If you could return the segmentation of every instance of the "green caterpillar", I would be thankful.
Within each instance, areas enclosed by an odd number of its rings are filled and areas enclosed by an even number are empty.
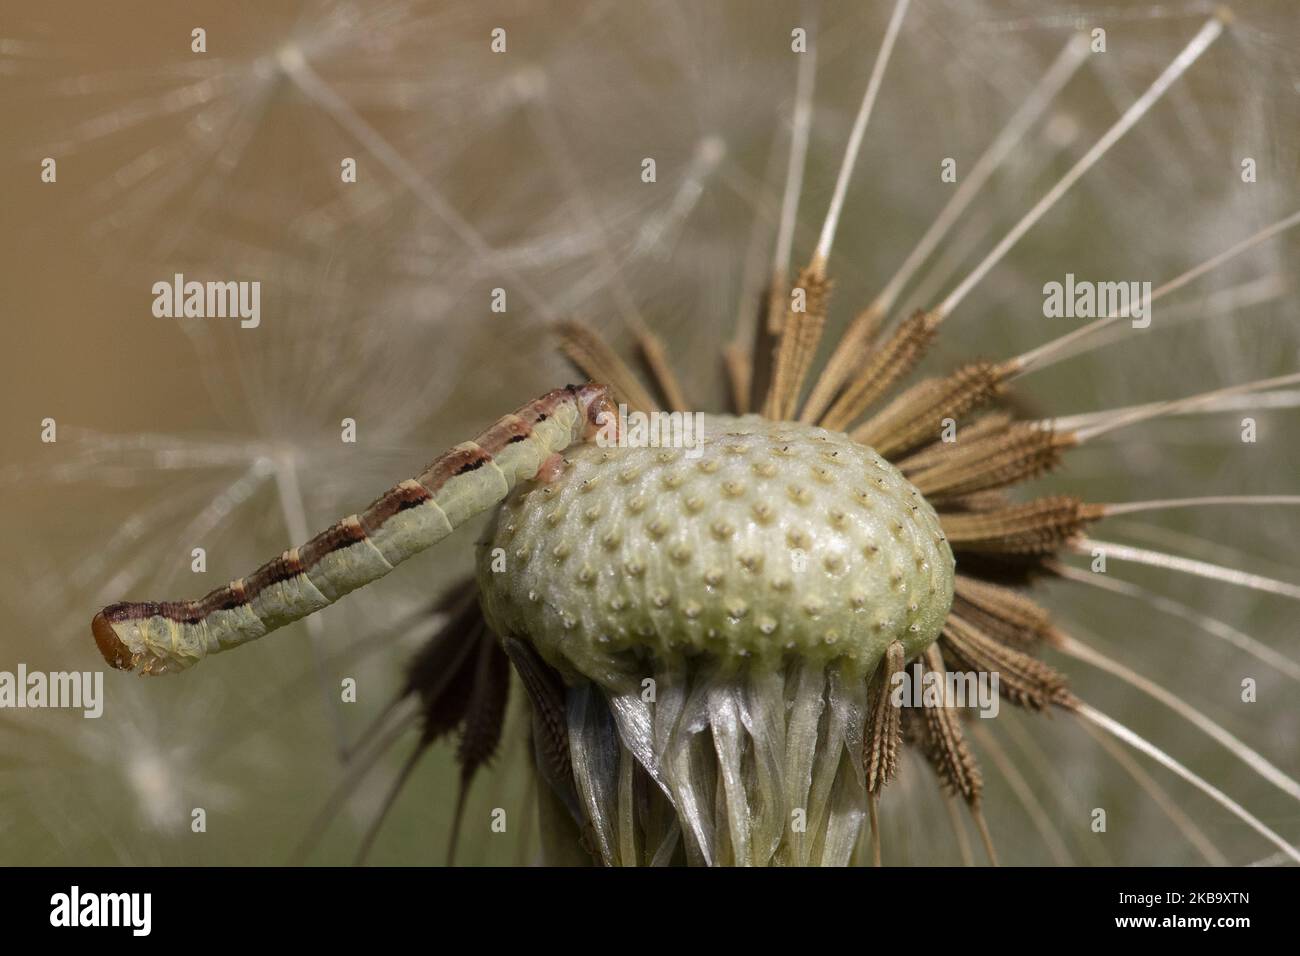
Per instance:
[[[116,603],[101,610],[92,620],[92,633],[101,652],[112,667],[152,674],[181,671],[208,655],[251,641],[327,606],[349,592],[383,576],[407,558],[439,542],[465,521],[504,500],[517,484],[535,477],[550,457],[574,443],[590,438],[613,411],[606,386],[591,384],[556,389],[505,416],[473,440],[456,446],[433,461],[418,478],[401,482],[372,503],[362,514],[346,517],[298,548],[293,548],[250,574],[193,601]]]

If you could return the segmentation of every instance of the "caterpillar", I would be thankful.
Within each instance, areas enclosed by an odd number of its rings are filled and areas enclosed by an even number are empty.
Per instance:
[[[209,655],[247,643],[332,604],[344,595],[389,573],[396,565],[439,542],[467,520],[505,499],[517,483],[535,478],[550,458],[573,443],[590,439],[614,411],[607,386],[589,383],[553,390],[500,419],[473,440],[456,445],[433,461],[417,478],[405,480],[383,494],[361,513],[345,517],[301,546],[290,549],[248,575],[215,590],[199,600],[158,602],[120,602],[101,609],[90,625],[97,646],[111,667],[153,675],[184,670]]]

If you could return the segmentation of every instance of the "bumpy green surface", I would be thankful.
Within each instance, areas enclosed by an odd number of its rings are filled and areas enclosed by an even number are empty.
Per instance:
[[[954,561],[933,509],[901,474],[872,450],[838,433],[794,423],[774,423],[758,417],[704,416],[704,446],[689,453],[684,449],[577,446],[565,453],[566,465],[552,482],[522,484],[502,506],[479,550],[479,578],[485,612],[498,633],[527,636],[552,665],[612,687],[645,672],[647,658],[708,654],[729,665],[748,660],[774,664],[791,655],[823,661],[842,659],[865,671],[874,666],[889,643],[901,639],[910,657],[935,639],[952,602]]]

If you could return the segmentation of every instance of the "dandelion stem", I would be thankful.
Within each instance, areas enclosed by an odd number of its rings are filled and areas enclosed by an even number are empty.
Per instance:
[[[851,133],[836,183],[832,198],[813,258],[813,262],[824,264],[829,257],[851,177],[877,96],[910,0],[897,0],[889,22]]]
[[[974,867],[974,859],[968,835],[960,814],[960,807],[954,794],[944,793],[944,800],[949,819],[958,846],[962,867]]]
[[[808,398],[800,421],[817,422],[851,371],[868,339],[917,270],[932,253],[983,186],[1047,105],[1075,73],[1089,51],[1082,34],[1076,34],[1065,45],[1047,72],[998,135],[972,167],[934,221],[885,287],[867,307],[856,316],[838,343]]]
[[[795,232],[811,125],[813,93],[816,74],[815,7],[806,7],[808,44],[806,51],[800,55],[784,188],[781,203],[769,280],[757,308],[741,294],[736,337],[723,353],[732,388],[736,410],[742,414],[763,405],[771,383],[774,340],[780,332],[785,312],[783,304],[787,289],[790,257]],[[750,263],[756,262],[761,234],[756,216],[741,289],[756,288]],[[774,146],[769,164],[774,170],[778,153]],[[752,330],[749,343],[742,342],[742,330]]]
[[[1279,300],[1293,293],[1290,281],[1282,271],[1273,271],[1204,295],[1182,304],[1164,309],[1160,323],[1152,328],[1162,334],[1188,321],[1218,322],[1225,321],[1234,314],[1262,304]],[[1050,355],[1041,361],[1036,361],[1032,369],[1019,370],[1020,357],[1009,360],[1010,380],[1125,340],[1128,331],[1123,324],[1110,323],[1096,330],[1097,335],[1081,339],[1076,338],[1058,348],[1054,339],[1043,347]]]
[[[725,141],[715,135],[706,135],[697,143],[695,152],[667,208],[643,224],[639,232],[633,255],[646,253],[656,248],[670,232],[674,232],[689,216],[703,194],[705,182],[714,174],[725,157],[727,150]]]
[[[981,808],[978,803],[972,803],[968,805],[970,814],[980,835],[984,848],[990,864],[995,867],[1000,866],[999,861],[992,838]]]
[[[456,803],[451,826],[445,865],[451,867],[455,865],[460,833],[462,828],[464,813],[469,789],[472,779],[469,775],[462,773],[459,783]]]
[[[957,189],[898,270],[869,306],[868,310],[883,315],[892,308],[902,290],[947,234],[962,213],[1044,110],[1077,71],[1088,55],[1088,44],[1084,34],[1076,34],[1067,42],[1049,68],[994,140],[965,175]]]
[[[1152,84],[1084,155],[1011,230],[975,268],[935,309],[940,318],[948,316],[966,296],[1009,251],[1102,156],[1140,120],[1180,76],[1189,69],[1223,32],[1225,14],[1215,14]]]
[[[419,715],[417,710],[412,708],[397,721],[360,760],[349,764],[344,775],[335,787],[299,842],[290,859],[292,865],[302,864],[318,842],[347,799],[378,761],[401,736],[415,725]]]
[[[391,172],[428,208],[440,219],[483,261],[493,261],[543,319],[554,321],[556,313],[526,279],[508,265],[498,262],[496,254],[476,228],[460,215],[433,185],[374,127],[370,124],[311,67],[303,50],[295,44],[288,44],[279,51],[277,61],[281,69],[300,90],[328,112],[336,121]]]
[[[1140,788],[1144,791],[1191,844],[1195,846],[1207,863],[1213,866],[1229,866],[1229,860],[1195,824],[1189,815],[1183,812],[1176,802],[1137,762],[1127,751],[1094,725],[1080,722],[1080,726],[1109,754]]]
[[[1033,769],[1038,780],[1056,801],[1059,808],[1071,819],[1077,812],[1086,817],[1086,807],[1082,804],[1078,790],[1062,777],[1060,763],[1045,753],[1024,725],[1025,711],[1017,709],[1014,713],[999,721],[998,727],[1016,748],[1027,766]],[[1081,854],[1088,859],[1085,865],[1102,866],[1113,866],[1114,862],[1105,845],[1093,840],[1078,841]],[[1031,718],[1041,730],[1042,722],[1035,715]]]
[[[1059,577],[1130,597],[1152,608],[1188,621],[1215,637],[1252,656],[1296,681],[1300,683],[1300,663],[1280,654],[1267,645],[1219,620],[1187,605],[1133,584],[1107,575],[1097,574],[1053,561],[1047,563],[1050,570]]]
[[[1071,855],[1058,829],[1034,792],[1000,743],[977,721],[972,721],[970,730],[981,750],[987,753],[1009,786],[1039,834],[1056,864],[1062,866],[1069,866],[1073,863]],[[992,848],[986,844],[986,849]]]
[[[1294,799],[1300,800],[1300,784],[1286,774],[1251,747],[1205,715],[1166,689],[1092,647],[1058,631],[1053,638],[1053,646],[1067,655],[1105,671],[1166,706],[1231,752],[1267,781]]]
[[[1269,856],[1252,862],[1246,865],[1252,867],[1270,867],[1279,866],[1287,862],[1295,854],[1284,851],[1276,853]]]
[[[1224,582],[1300,600],[1300,586],[1275,579],[1205,562],[1147,549],[1093,539],[1084,537],[1074,542],[1071,547],[1076,553],[1091,554],[1094,549],[1100,549],[1106,556]]]
[[[1254,496],[1211,496],[1174,499],[1158,499],[1130,502],[1101,504],[1105,517],[1149,511],[1218,505],[1268,506],[1277,505],[1295,506],[1300,504],[1300,495],[1258,495]]]
[[[575,201],[584,227],[591,230],[596,238],[593,250],[603,274],[609,277],[609,288],[624,320],[634,329],[640,329],[643,323],[619,265],[614,258],[606,231],[592,204],[583,180],[578,174],[568,143],[568,138],[554,113],[551,102],[544,89],[530,98],[527,113],[534,130],[562,184]]]
[[[1287,375],[1255,381],[1173,400],[1114,412],[1103,416],[1097,423],[1076,430],[1076,439],[1079,444],[1116,429],[1147,420],[1200,407],[1220,398],[1247,394],[1282,386],[1300,383],[1300,373],[1292,373]],[[1059,429],[1065,427],[1065,423],[1058,420],[1053,425]]]
[[[879,826],[878,811],[879,795],[875,793],[868,793],[868,803],[871,839],[872,866],[877,867],[882,867],[882,841]]]
[[[1190,269],[1152,291],[1141,303],[1144,315],[1150,304],[1183,287],[1205,274],[1263,243],[1274,236],[1300,223],[1300,210],[1257,232],[1226,250]],[[1119,321],[1128,319],[1129,316],[1112,313],[1010,360],[1016,367],[1013,378],[1048,367],[1064,357],[1063,353],[1074,343],[1097,333]],[[1078,354],[1070,350],[1069,355]]]
[[[360,866],[364,864],[382,825],[409,777],[420,758],[426,751],[428,743],[422,742],[417,744],[404,762],[386,795],[379,811],[369,825],[359,846],[353,865]]]
[[[790,148],[773,259],[773,275],[785,278],[788,273],[811,127],[813,94],[815,86],[817,50],[815,39],[815,22],[808,26],[808,42],[806,51],[800,55],[796,83],[795,101],[792,119]]]
[[[1175,409],[1166,413],[1173,415],[1204,413],[1232,412],[1244,410],[1300,408],[1300,390],[1279,389],[1274,391],[1262,391],[1239,395],[1222,395],[1191,408]],[[1059,431],[1074,431],[1104,422],[1115,416],[1142,412],[1144,417],[1152,417],[1145,413],[1158,412],[1167,405],[1165,401],[1144,404],[1041,421],[1040,425],[1053,427]]]
[[[1096,725],[1132,747],[1146,754],[1203,792],[1276,846],[1296,862],[1300,864],[1300,853],[1242,806],[1159,748],[1127,727],[1080,700],[1070,708],[1072,712]]]

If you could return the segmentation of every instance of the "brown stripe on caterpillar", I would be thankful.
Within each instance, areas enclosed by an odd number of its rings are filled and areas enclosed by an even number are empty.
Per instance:
[[[310,582],[329,602],[391,571],[392,567],[374,545],[359,515],[353,514],[341,520],[328,531],[318,536],[301,549],[301,560]]]
[[[267,562],[245,579],[246,603],[250,603],[263,591],[274,584],[288,580],[302,574],[305,569],[299,553],[299,549],[294,548]]]
[[[475,442],[489,454],[495,456],[507,446],[526,439],[532,434],[533,425],[516,414],[512,413],[503,417],[481,434]]]
[[[299,558],[304,567],[309,570],[317,564],[325,555],[363,541],[366,537],[366,531],[354,514],[337,522],[333,526],[315,536],[299,548]]]
[[[452,520],[439,504],[436,497],[418,481],[410,479],[402,482],[373,503],[361,516],[361,524],[369,537],[370,543],[388,565],[393,567],[448,535],[454,530]],[[314,581],[321,575],[314,574],[310,577]]]
[[[157,616],[182,624],[195,624],[218,611],[232,609],[249,603],[253,595],[246,593],[244,579],[237,580],[212,591],[197,601],[167,602],[120,602],[106,607],[95,617],[104,619],[105,623],[119,623]]]
[[[242,578],[214,590],[197,602],[202,616],[206,617],[218,611],[234,609],[248,602]]]
[[[200,602],[188,601],[180,602],[121,602],[105,607],[98,615],[113,623],[142,619],[153,616],[164,617],[179,623],[192,623],[203,618],[199,606]]]
[[[491,433],[510,418],[517,417],[530,427],[547,420],[561,404],[567,401],[574,401],[584,421],[583,438],[589,438],[605,424],[601,413],[609,413],[611,422],[617,421],[617,409],[611,397],[608,386],[592,382],[579,385],[570,385],[553,390],[506,416],[476,439],[476,443],[490,450]]]
[[[475,442],[465,442],[452,449],[428,465],[416,480],[432,495],[436,495],[450,479],[476,469],[491,460],[493,456],[482,448]]]
[[[360,518],[362,529],[368,535],[372,535],[391,517],[403,511],[420,505],[432,499],[431,493],[422,484],[412,479],[407,479],[398,484],[372,503],[362,514]]]
[[[581,385],[570,385],[551,391],[518,410],[515,415],[531,425],[546,421],[565,400],[573,400],[584,420],[584,438],[589,438],[603,426],[602,413],[609,413],[612,422],[617,422],[617,409],[611,397],[608,386],[590,382]],[[484,433],[478,443],[482,444],[488,433]]]
[[[570,387],[551,391],[514,412],[503,416],[481,433],[473,443],[493,457],[508,445],[524,440],[531,436],[535,425],[548,419],[560,402],[576,397]]]
[[[531,435],[534,426],[548,420],[564,402],[573,402],[584,421],[582,437],[589,438],[608,421],[617,422],[617,416],[606,386],[589,383],[580,386],[570,385],[549,392],[513,413],[504,416],[478,436],[474,441],[462,443],[431,463],[417,480],[435,496],[450,479],[477,469],[488,463],[506,446]]]

